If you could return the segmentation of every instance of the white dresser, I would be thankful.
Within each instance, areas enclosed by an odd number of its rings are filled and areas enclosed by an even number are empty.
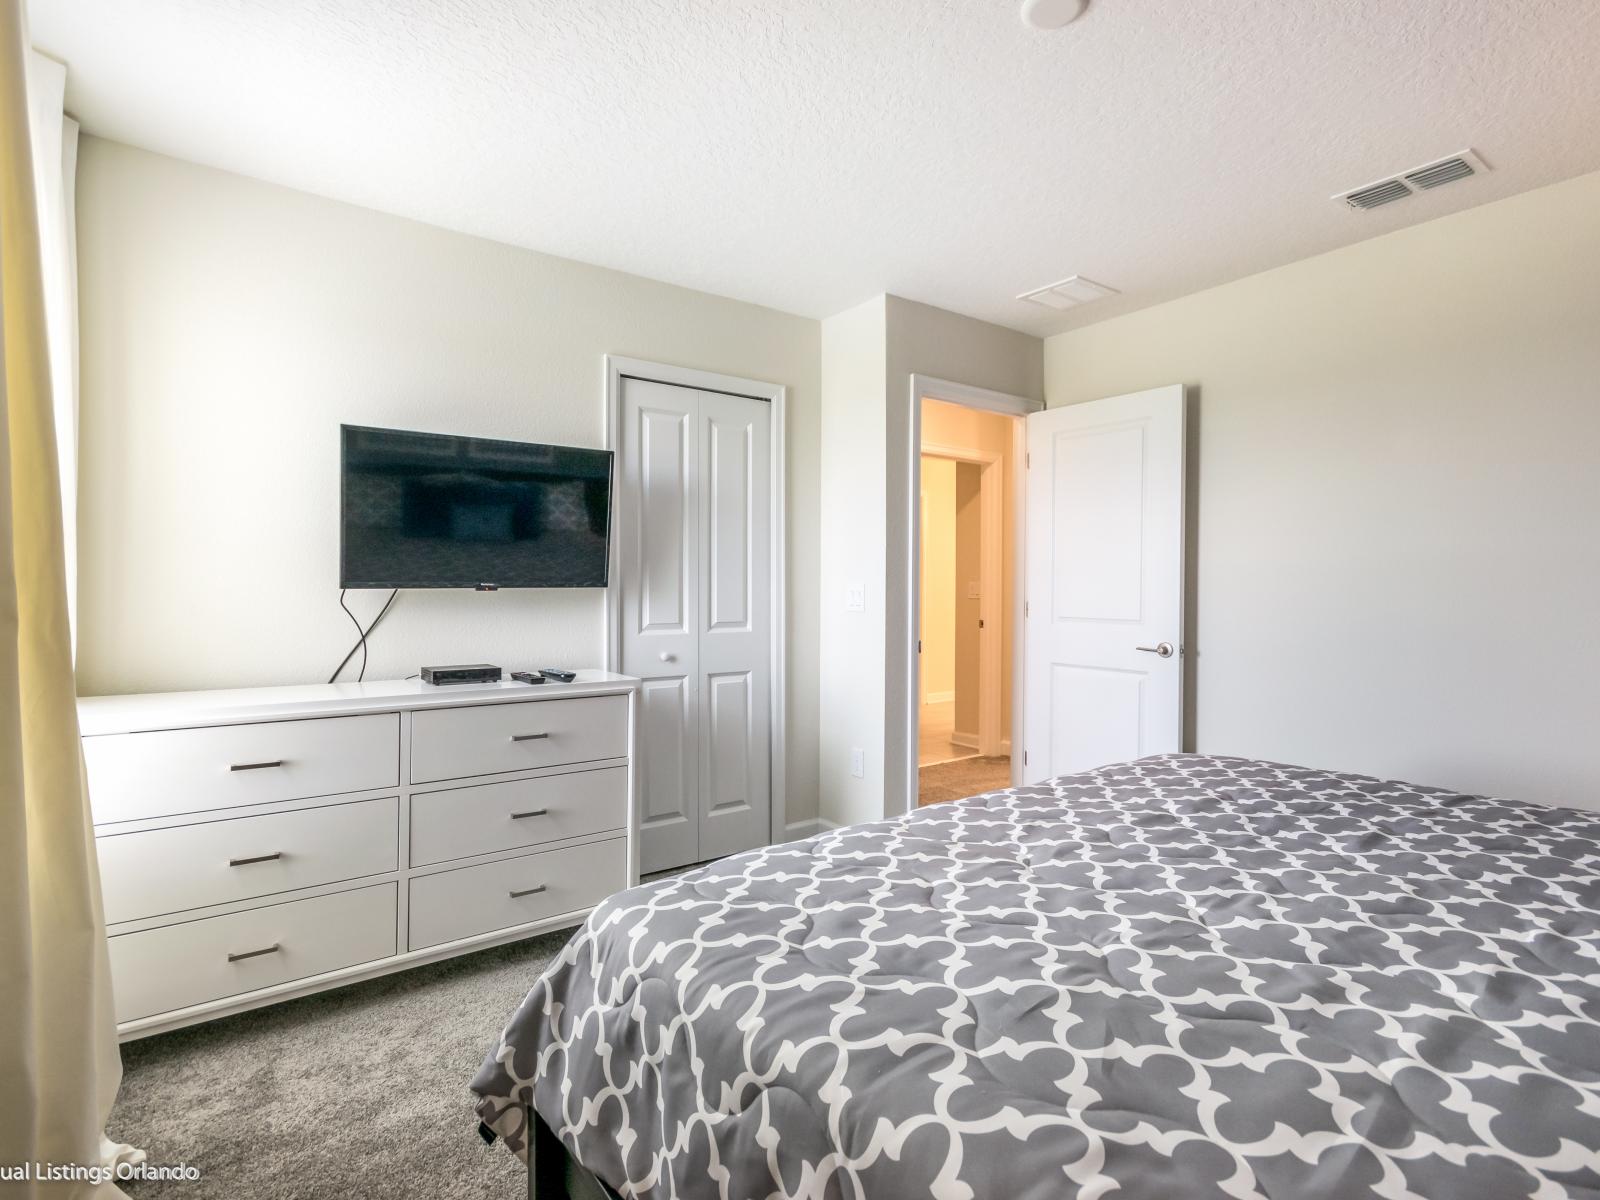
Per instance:
[[[158,1032],[577,923],[600,899],[637,882],[634,758],[637,680],[599,672],[582,672],[572,684],[431,686],[415,680],[92,698],[79,704],[108,930],[119,1031],[125,1039]]]

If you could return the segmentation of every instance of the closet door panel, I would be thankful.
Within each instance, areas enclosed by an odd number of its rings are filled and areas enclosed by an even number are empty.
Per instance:
[[[629,378],[624,383],[618,466],[619,555],[622,602],[621,671],[641,678],[639,787],[642,874],[700,860],[700,716],[698,650],[701,569],[700,456],[698,392]]]
[[[764,845],[770,841],[770,699],[772,631],[770,517],[770,404],[743,397],[706,393],[701,398],[701,526],[703,541],[699,643],[702,797],[700,840],[702,857],[710,858]]]

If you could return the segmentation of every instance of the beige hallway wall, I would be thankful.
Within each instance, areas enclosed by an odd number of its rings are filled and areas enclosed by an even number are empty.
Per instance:
[[[981,582],[981,466],[963,461],[956,465],[956,518],[955,687],[954,732],[961,740],[976,743],[980,711],[979,674],[979,622],[981,614],[981,594],[973,595],[972,584]]]
[[[1002,474],[999,484],[1002,490],[1002,588],[998,619],[1000,625],[1001,683],[1001,726],[1010,735],[1015,628],[1012,613],[1015,597],[1016,546],[1019,532],[1014,494],[1017,467],[1013,445],[1014,417],[930,399],[922,400],[922,434],[924,443],[959,447],[999,457]],[[958,694],[957,728],[962,732],[976,733],[975,724],[964,723]],[[959,581],[964,594],[967,580]]]
[[[951,700],[956,687],[957,505],[957,465],[953,460],[924,456],[921,463],[922,531],[921,632],[921,682],[923,702]]]

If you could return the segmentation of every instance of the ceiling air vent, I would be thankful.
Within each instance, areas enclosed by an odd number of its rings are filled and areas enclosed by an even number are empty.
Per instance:
[[[1429,164],[1406,173],[1404,177],[1407,182],[1415,187],[1427,190],[1473,175],[1486,168],[1478,157],[1470,151],[1465,151],[1460,154]]]
[[[1069,309],[1108,296],[1118,294],[1116,289],[1095,282],[1079,275],[1075,275],[1066,279],[1019,295],[1017,299],[1059,311]]]
[[[1345,194],[1343,198],[1351,207],[1361,209],[1372,209],[1412,195],[1412,189],[1398,179],[1391,179],[1379,183],[1367,186]]]
[[[1412,195],[1417,191],[1428,190],[1487,171],[1487,165],[1470,149],[1418,167],[1391,178],[1382,180],[1332,197],[1355,209],[1370,210]]]

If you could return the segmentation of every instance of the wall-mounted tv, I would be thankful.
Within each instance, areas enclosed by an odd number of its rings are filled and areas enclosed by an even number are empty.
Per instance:
[[[612,453],[606,451],[344,425],[342,429],[341,582],[342,588],[562,588],[607,586],[608,578]]]

